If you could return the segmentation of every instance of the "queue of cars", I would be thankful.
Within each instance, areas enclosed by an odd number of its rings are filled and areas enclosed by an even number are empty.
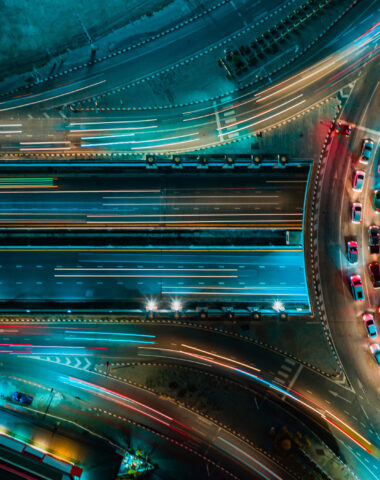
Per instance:
[[[378,225],[371,225],[368,229],[368,247],[370,254],[379,254],[380,244],[380,229]],[[365,300],[362,278],[359,274],[354,274],[350,276],[350,286],[353,297],[356,302],[361,302]],[[361,153],[360,151],[359,162],[364,166],[368,164],[371,158],[374,148],[374,141],[369,138],[365,138],[362,142]],[[378,338],[378,333],[373,313],[364,313],[362,319],[369,338],[374,339]],[[353,265],[358,264],[359,251],[359,247],[356,240],[351,240],[347,242],[347,258],[349,263]],[[374,289],[380,289],[380,267],[378,262],[374,261],[369,264],[368,271]],[[362,168],[355,171],[352,186],[353,191],[358,192],[362,191],[366,175],[365,171]],[[357,224],[362,223],[363,217],[363,207],[361,202],[353,202],[351,211],[352,223]],[[374,191],[373,209],[375,214],[380,213],[380,189]],[[380,366],[380,344],[371,343],[370,349],[378,365]],[[380,305],[378,308],[380,315]]]

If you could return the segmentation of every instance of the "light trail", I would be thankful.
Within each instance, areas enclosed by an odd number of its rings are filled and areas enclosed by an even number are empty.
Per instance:
[[[1,126],[0,124],[0,128],[8,128],[17,127],[21,127],[24,125],[22,124],[2,124]]]
[[[92,274],[54,274],[54,277],[75,278],[183,278],[183,275],[145,275],[147,274],[139,275],[104,275],[98,274],[100,275]],[[238,278],[238,275],[186,275],[186,278]]]
[[[272,212],[264,213],[209,213],[201,214],[203,213],[185,214],[118,214],[114,214],[111,212],[106,212],[103,214],[88,214],[87,217],[90,218],[101,218],[105,217],[109,218],[122,217],[132,218],[139,217],[151,218],[164,216],[167,217],[219,217],[221,216],[223,217],[230,216],[228,217],[253,216],[295,216],[302,217],[304,213],[270,213]],[[154,203],[152,204],[107,204],[105,205],[120,206],[130,206],[143,205],[154,206],[158,204]],[[278,204],[278,202],[273,202],[272,204]],[[191,206],[193,204],[182,204]],[[96,223],[94,220],[89,223]],[[178,204],[173,204],[173,206],[180,205]],[[209,205],[209,203],[205,203],[204,205]],[[164,223],[169,223],[169,222],[161,221]],[[178,221],[170,222],[170,223],[175,223]],[[109,222],[112,223],[118,223],[116,222]],[[213,224],[216,221],[212,221]],[[141,223],[140,221],[135,223]]]
[[[99,139],[116,138],[127,137],[131,137],[135,135],[134,133],[129,133],[127,134],[114,135],[96,136],[86,137],[82,137],[82,140],[94,140]]]
[[[100,143],[96,143],[81,145],[81,147],[97,147],[104,146],[121,145],[125,145],[143,143],[149,143],[169,140],[183,138],[198,135],[198,132],[194,133],[191,133],[178,136],[164,138],[149,140],[143,140],[135,141],[137,140],[126,141],[116,142]],[[180,142],[173,142],[173,144],[176,143],[182,143]]]
[[[81,334],[83,331],[83,334],[91,334],[106,335],[110,335],[131,336],[135,336],[144,337],[155,338],[156,336],[157,335],[142,334],[122,333],[112,332],[108,332],[90,331],[86,329],[79,329],[75,330],[65,330],[65,333]],[[77,347],[75,348],[79,348],[81,347]],[[94,347],[90,347],[88,348],[92,348]],[[95,348],[99,348],[101,347],[97,347]]]
[[[219,201],[215,202],[209,201],[211,202],[185,202],[181,203],[179,202],[169,203],[165,202],[165,207],[170,206],[188,206],[192,207],[196,205],[203,206],[210,206],[219,205],[224,206],[253,205],[278,205],[280,202],[265,202],[265,203],[257,201],[255,202],[233,202],[235,201],[227,202],[223,202]],[[155,206],[160,205],[161,197],[158,197],[157,202],[151,203],[136,203],[138,202],[130,203],[103,203],[102,206]],[[151,215],[147,214],[144,216],[160,216],[156,214]],[[228,215],[242,215],[240,214],[225,214]],[[210,217],[214,215],[213,213],[210,213]],[[175,216],[182,216],[179,214]],[[136,215],[129,215],[132,216],[138,216]],[[218,215],[224,215],[223,213]],[[271,198],[276,198],[275,196]]]
[[[32,141],[30,142],[21,142],[18,144],[23,145],[42,145],[59,144],[71,144],[71,141],[40,141],[42,142],[36,141]]]
[[[233,363],[238,364],[247,368],[252,369],[256,371],[261,371],[261,370],[257,368],[238,361],[230,358],[219,355],[212,352],[208,352],[192,346],[185,344],[181,344],[181,346],[209,355],[211,355],[217,358],[223,359]]]
[[[98,341],[106,341],[111,342],[132,343],[153,344],[156,342],[152,341],[139,340],[125,339],[117,339],[103,338],[99,338],[93,337],[95,338],[87,337],[78,337],[68,336],[70,337],[65,337],[66,340],[77,340]]]
[[[72,133],[92,132],[109,131],[113,131],[128,130],[126,131],[132,130],[136,130],[153,129],[158,127],[155,125],[153,126],[132,127],[108,128],[88,129],[70,129],[69,132]]]
[[[73,268],[55,267],[55,270],[64,271],[76,271],[80,270],[91,271],[147,271],[178,271],[176,272],[185,271],[224,271],[222,272],[229,271],[238,271],[238,269],[228,269],[222,268],[224,269],[210,268],[138,268],[140,267],[132,268],[83,268],[85,267],[77,268]],[[138,334],[127,334],[130,335],[140,335]]]
[[[19,151],[47,151],[47,150],[52,151],[61,150],[59,151],[66,150],[71,150],[71,147],[60,147],[44,148],[40,148],[37,147],[33,148],[20,148]]]
[[[317,70],[312,72],[308,75],[304,77],[302,77],[296,81],[287,86],[273,92],[268,95],[261,97],[256,101],[260,102],[275,95],[288,89],[299,83],[304,81],[334,65],[336,62],[336,60],[333,60]],[[268,91],[273,90],[273,88],[277,88],[277,85],[276,87],[272,87],[268,89],[257,94],[255,95],[262,95],[262,94],[267,92]],[[289,79],[282,83],[286,83],[292,79]],[[294,78],[298,75],[295,76],[291,78]]]
[[[270,388],[283,394],[286,398],[290,398],[295,401],[318,414],[322,419],[326,420],[338,429],[363,449],[378,458],[379,454],[378,449],[346,423],[335,415],[311,399],[291,388],[284,389],[283,387],[278,385],[273,382],[270,382],[259,376],[224,363],[217,361],[209,357],[210,355],[227,360],[229,362],[237,362],[231,359],[184,344],[181,344],[181,346],[195,350],[205,354],[206,355],[200,355],[180,350],[166,349],[155,347],[138,347],[147,350],[154,350],[169,351],[187,355],[228,369],[249,377]],[[318,409],[296,397],[295,395],[303,398],[319,407]],[[346,427],[349,431],[346,430],[335,422],[330,419],[328,419],[326,415],[334,418],[342,425]],[[351,430],[360,440],[350,433]],[[289,391],[295,394],[296,395],[291,394]]]
[[[83,193],[87,194],[98,193],[114,193],[112,192],[119,193],[154,193],[156,192],[160,194],[161,190],[155,189],[151,189],[149,190],[81,190],[60,190],[53,192],[38,191],[28,192],[30,191],[23,192],[17,191],[19,192],[6,192],[7,195],[14,193],[20,194],[21,193],[26,193],[30,194],[31,193],[36,194],[43,193],[68,194],[74,194]],[[114,197],[107,197],[110,198],[116,198]]]
[[[210,296],[217,295],[228,295],[228,294],[236,296],[236,295],[247,296],[255,296],[255,294],[251,292],[252,293],[238,292],[200,292],[178,291],[179,290],[190,290],[190,287],[177,286],[179,287],[170,287],[178,289],[176,291],[172,291],[162,292],[162,294],[167,295],[206,295]],[[287,293],[283,293],[281,288],[281,296],[302,297],[308,298],[306,294]],[[260,287],[271,291],[271,293],[260,292],[260,296],[266,295],[272,297],[274,296],[273,291],[273,286],[268,287]],[[256,291],[258,288],[256,286]],[[295,287],[288,287],[291,288]]]
[[[177,145],[197,141],[200,139],[196,138],[198,139],[193,139],[180,142],[174,142],[166,144],[163,144],[151,146],[151,148],[162,148],[164,147]],[[149,148],[149,146],[146,146],[142,147],[132,147],[132,150],[140,150]]]
[[[95,125],[116,124],[133,123],[137,123],[148,122],[157,121],[157,117],[152,119],[145,119],[133,120],[113,121],[109,121],[89,122],[84,122],[80,123],[76,122],[71,122],[70,121],[69,126],[91,125]]]
[[[246,118],[246,119],[234,122],[223,127],[222,126],[220,130],[232,127],[232,126],[239,125],[243,123],[247,122],[255,118],[257,118],[281,107],[290,103],[299,98],[303,96],[303,94],[299,94],[298,96],[294,97],[291,99],[286,101],[281,104],[274,107],[266,110],[254,116]]]
[[[171,417],[151,407],[136,400],[130,398],[125,395],[103,387],[69,376],[68,379],[73,383],[91,390],[97,392],[114,397],[123,401],[124,402],[126,401],[140,406],[159,415],[164,418],[170,421],[174,422],[184,428],[189,430],[190,428]],[[171,428],[174,428],[168,423],[149,414],[124,403],[123,405],[147,416],[153,418],[158,421],[165,424]],[[66,377],[61,377],[66,382]],[[183,433],[176,429],[176,430],[183,434]]]
[[[0,111],[7,111],[9,110],[21,108],[26,106],[33,105],[43,102],[51,100],[75,93],[101,84],[106,82],[106,80],[103,80],[96,83],[83,87],[67,92],[50,97],[23,104],[5,108],[0,108]],[[6,103],[8,102],[1,102],[0,106]]]
[[[306,102],[306,100],[303,100],[299,102],[277,113],[265,118],[261,120],[237,129],[230,131],[228,131],[228,134],[232,134],[238,132],[247,128],[249,128],[264,122],[268,120],[284,113]]]
[[[22,133],[22,130],[13,130],[9,131],[0,131],[0,134],[13,134]]]
[[[230,446],[248,458],[253,461],[266,471],[272,475],[274,477],[279,480],[283,480],[283,478],[279,476],[263,464],[239,448],[223,438],[219,436],[217,438]],[[266,476],[261,472],[258,471],[246,462],[242,462],[244,463],[249,467],[255,471],[261,476],[268,480]],[[242,460],[238,457],[240,461]]]
[[[221,198],[226,199],[226,195],[196,195],[198,194],[192,195],[174,195],[164,194],[164,198],[168,199],[175,198],[187,198],[191,199],[200,198],[213,198],[211,199]],[[103,199],[144,199],[151,198],[159,200],[161,199],[161,196],[150,196],[138,197],[124,196],[126,197],[112,196],[108,197],[104,196]],[[280,195],[233,195],[232,199],[233,198],[280,198]],[[162,190],[157,190],[158,193],[163,193]],[[306,183],[306,181],[301,180]]]

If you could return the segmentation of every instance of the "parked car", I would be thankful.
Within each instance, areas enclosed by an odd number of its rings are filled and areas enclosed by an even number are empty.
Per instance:
[[[371,344],[370,347],[370,349],[373,354],[378,366],[380,366],[380,348],[379,344]]]
[[[361,192],[362,190],[365,178],[365,172],[361,171],[362,170],[357,170],[355,173],[355,175],[353,181],[353,190],[356,191]]]
[[[358,243],[355,241],[348,241],[347,244],[347,257],[348,261],[352,264],[354,264],[358,263]]]
[[[379,226],[375,225],[373,225],[369,227],[368,234],[368,244],[369,250],[371,254],[375,254],[379,253],[380,247],[380,239]]]
[[[374,262],[369,265],[369,272],[371,280],[375,289],[380,288],[380,267],[378,262]]]
[[[333,129],[338,135],[341,131],[342,125],[340,121],[338,121],[338,122],[334,124],[334,127]]]
[[[362,282],[360,275],[352,275],[350,278],[350,282],[352,294],[354,299],[356,302],[365,300]]]
[[[360,162],[364,164],[367,164],[372,154],[374,143],[373,139],[368,138],[363,140],[362,148],[360,158]]]
[[[362,207],[361,203],[357,203],[357,202],[352,205],[352,222],[355,223],[361,223],[362,221]]]
[[[348,136],[351,134],[352,129],[351,125],[347,124],[344,127],[344,133],[347,137]]]
[[[376,190],[375,189],[374,196],[373,205],[373,209],[376,214],[379,214],[380,212],[380,189]]]
[[[31,404],[33,400],[33,396],[19,392],[17,392],[17,391],[13,393],[11,398],[12,398],[13,401],[18,403],[22,405],[29,405]]]
[[[377,336],[377,331],[374,319],[374,316],[370,313],[365,313],[363,316],[363,320],[368,333],[369,337],[374,338]]]

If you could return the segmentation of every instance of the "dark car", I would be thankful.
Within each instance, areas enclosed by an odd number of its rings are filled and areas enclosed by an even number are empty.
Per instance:
[[[379,263],[375,262],[369,265],[369,271],[371,279],[371,280],[375,289],[380,288],[380,270]]]
[[[380,189],[376,189],[374,193],[373,205],[373,209],[376,215],[380,213]]]
[[[350,278],[350,283],[353,297],[356,302],[364,301],[365,297],[364,294],[362,281],[360,275],[352,275]]]
[[[369,250],[371,254],[375,254],[379,253],[379,228],[377,225],[373,225],[369,227],[368,234],[368,242]]]
[[[33,397],[29,395],[19,392],[14,392],[12,395],[12,400],[22,405],[31,405],[32,401],[33,401]]]

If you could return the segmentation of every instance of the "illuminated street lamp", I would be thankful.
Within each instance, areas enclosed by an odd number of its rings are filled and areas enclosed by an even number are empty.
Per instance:
[[[282,302],[278,300],[275,300],[272,306],[272,309],[277,312],[279,313],[284,311],[285,309],[285,308]]]
[[[179,300],[173,300],[171,304],[171,308],[174,312],[178,312],[182,310],[182,306]]]
[[[157,310],[157,303],[153,300],[148,300],[148,301],[146,305],[146,309],[148,312],[152,312]]]

